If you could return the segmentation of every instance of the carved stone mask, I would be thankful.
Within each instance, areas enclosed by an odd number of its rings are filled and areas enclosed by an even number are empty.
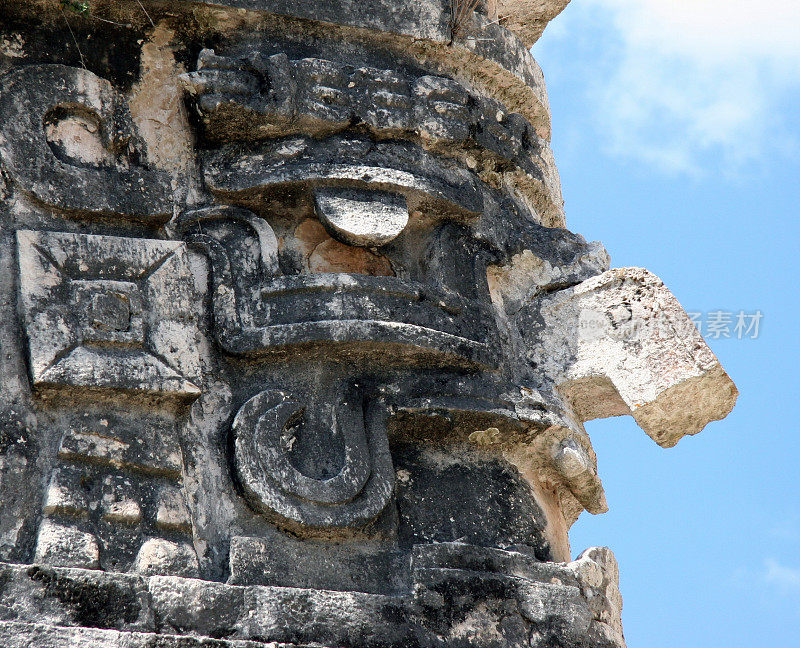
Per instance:
[[[607,251],[566,229],[559,180],[550,146],[549,112],[542,74],[527,48],[566,2],[396,2],[237,0],[160,3],[144,1],[69,13],[12,1],[9,16],[25,47],[0,61],[0,263],[16,271],[1,279],[3,347],[0,455],[0,566],[27,607],[25,622],[44,624],[58,647],[77,640],[68,626],[88,626],[146,643],[150,633],[205,636],[229,648],[272,641],[358,648],[385,646],[623,646],[615,559],[609,550],[593,548],[572,561],[567,531],[583,510],[600,514],[608,508],[584,421],[629,413],[658,444],[668,447],[731,411],[737,391],[676,300],[655,276],[637,267],[610,270]],[[105,606],[93,616],[63,592],[76,586],[95,593],[113,591],[131,605],[119,619]],[[79,636],[91,646],[110,645],[92,629]],[[30,593],[34,577],[56,583],[42,594]],[[11,562],[40,564],[40,577]]]

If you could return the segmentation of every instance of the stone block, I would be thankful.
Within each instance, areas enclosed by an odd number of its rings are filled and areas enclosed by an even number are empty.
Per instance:
[[[175,542],[161,538],[152,538],[143,543],[134,562],[132,570],[145,576],[160,575],[174,575],[190,578],[198,576],[199,568],[197,556],[193,547],[185,542]]]
[[[402,552],[371,543],[302,541],[280,533],[273,533],[268,538],[236,537],[232,539],[230,551],[230,565],[231,575],[228,582],[235,585],[272,585],[290,587],[315,587],[329,590],[362,592],[380,594],[401,594],[410,590],[409,556]]]
[[[143,581],[136,576],[121,574],[110,574],[95,570],[73,569],[34,565],[15,565],[0,563],[0,576],[3,586],[0,592],[0,619],[7,621],[23,621],[62,626],[78,626],[132,631],[153,630],[154,626],[149,594]]]
[[[673,446],[684,436],[699,433],[708,422],[723,418],[732,410],[738,391],[680,304],[659,279],[641,268],[622,268],[608,271],[573,287],[551,293],[529,303],[520,313],[518,323],[527,340],[529,361],[534,362],[570,403],[575,413],[582,421],[630,413],[648,435],[665,448]]]
[[[338,646],[398,647],[418,644],[414,632],[405,622],[408,615],[403,600],[394,597],[356,592],[340,592],[327,590],[254,586],[242,587],[189,579],[154,577],[149,580],[155,613],[165,631],[188,633],[192,631],[235,639],[257,639],[263,642],[291,642]]]
[[[70,526],[59,524],[51,520],[46,519],[40,525],[36,542],[35,561],[40,563],[57,566],[86,568],[87,569],[98,569],[100,565],[99,561],[100,557],[98,541],[93,534]]]
[[[24,192],[45,204],[65,211],[143,220],[163,223],[172,211],[170,184],[167,175],[139,164],[135,152],[134,126],[121,95],[114,90],[109,82],[84,69],[59,65],[27,65],[7,76],[0,94],[0,111],[4,116],[0,129],[0,138],[4,143],[0,155],[7,171]]]
[[[108,388],[192,398],[198,395],[199,361],[196,348],[197,340],[195,301],[185,246],[177,242],[52,232],[20,230],[17,234],[19,256],[20,294],[33,382],[36,387],[57,387]]]
[[[187,637],[149,633],[85,628],[69,628],[30,623],[12,622],[0,622],[0,641],[5,648],[85,648],[264,648],[265,643],[258,641],[245,641]],[[298,646],[271,644],[269,648],[303,648]]]

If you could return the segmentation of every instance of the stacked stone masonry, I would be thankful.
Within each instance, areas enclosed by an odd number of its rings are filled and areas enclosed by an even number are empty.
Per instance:
[[[598,515],[608,508],[585,421],[630,413],[648,435],[665,448],[727,415],[737,398],[735,387],[666,286],[642,268],[612,269],[604,247],[566,229],[559,177],[551,150],[549,109],[542,72],[527,50],[566,1],[490,0],[454,20],[462,3],[445,0],[219,0],[212,2],[7,0],[0,10],[0,645],[11,648],[434,647],[623,648],[618,566],[609,548],[590,548],[573,561],[567,530],[583,511]]]

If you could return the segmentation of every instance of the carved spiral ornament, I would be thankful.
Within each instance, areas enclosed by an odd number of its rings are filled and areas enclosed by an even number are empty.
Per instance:
[[[342,434],[344,445],[342,468],[337,474],[325,480],[311,477],[298,470],[290,461],[291,429],[305,418],[305,408],[282,391],[270,390],[259,393],[244,404],[235,417],[233,424],[235,465],[237,476],[249,502],[258,511],[310,527],[352,527],[362,525],[373,519],[384,509],[392,494],[394,474],[382,414],[377,406],[362,408],[361,403],[343,404],[332,421],[333,432]]]

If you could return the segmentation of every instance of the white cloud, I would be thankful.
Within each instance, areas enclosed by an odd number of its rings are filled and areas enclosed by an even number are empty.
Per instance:
[[[800,543],[800,515],[795,514],[791,514],[784,519],[775,522],[773,526],[769,529],[769,535],[781,542],[796,544]]]
[[[773,149],[785,148],[787,136],[780,115],[790,92],[800,90],[800,2],[796,0],[574,0],[562,16],[569,27],[556,26],[554,36],[572,39],[584,37],[587,30],[600,37],[595,54],[599,59],[588,62],[590,93],[596,116],[613,153],[643,160],[670,171],[697,171],[699,156],[712,154],[727,166],[737,166],[760,158]]]
[[[775,585],[783,589],[794,590],[800,591],[800,568],[794,568],[783,565],[771,558],[765,561],[765,566],[764,579],[767,583]]]

